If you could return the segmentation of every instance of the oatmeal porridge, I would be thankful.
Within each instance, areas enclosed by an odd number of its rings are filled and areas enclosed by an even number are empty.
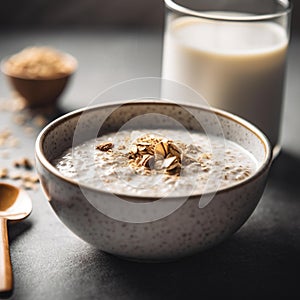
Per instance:
[[[137,196],[163,197],[169,194],[180,196],[216,191],[239,183],[254,174],[257,169],[257,163],[254,157],[245,149],[231,141],[216,137],[207,136],[203,133],[195,132],[186,133],[179,130],[166,129],[146,130],[137,131],[123,130],[116,133],[109,133],[83,143],[67,150],[59,157],[52,162],[62,175],[72,179],[81,184],[114,193]]]

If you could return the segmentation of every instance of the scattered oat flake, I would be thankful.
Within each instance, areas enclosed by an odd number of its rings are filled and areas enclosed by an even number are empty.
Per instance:
[[[20,142],[19,139],[13,136],[11,131],[7,129],[3,129],[5,130],[0,131],[0,146],[7,147],[15,148],[15,147],[19,146]]]
[[[38,115],[34,117],[33,120],[33,124],[40,128],[45,126],[47,124],[47,120],[44,116],[40,115]]]
[[[26,173],[21,175],[22,180],[28,182],[35,183],[39,182],[39,177],[36,175],[34,175],[30,173]]]
[[[22,174],[20,173],[14,172],[16,173],[11,173],[9,177],[10,179],[14,180],[18,180],[22,178]]]
[[[97,149],[101,151],[106,152],[112,149],[113,147],[113,143],[109,142],[104,142],[106,143],[102,143],[96,146],[96,150]]]
[[[12,99],[9,99],[10,111],[15,112],[20,111],[24,109],[26,105],[25,99],[22,97],[16,92],[12,94]]]
[[[32,190],[36,189],[36,185],[33,183],[29,181],[26,181],[22,183],[22,187],[26,189],[27,190]]]
[[[33,128],[29,126],[28,126],[24,128],[24,132],[29,135],[32,135],[34,132],[34,128]]]
[[[21,158],[23,159],[15,160],[13,164],[14,164],[14,166],[18,168],[22,167],[28,170],[31,170],[33,167],[33,165],[30,159],[26,158]]]
[[[202,153],[200,156],[201,159],[211,159],[212,158],[212,154],[210,153]]]
[[[0,178],[2,179],[7,178],[8,174],[8,169],[6,168],[1,168],[0,171]]]
[[[14,137],[10,137],[7,142],[7,146],[13,148],[15,148],[19,146],[20,144],[20,140],[18,138]]]
[[[4,139],[7,139],[10,135],[11,137],[11,131],[7,129],[5,129],[0,132],[0,137]]]
[[[24,101],[17,93],[13,93],[12,98],[8,98],[0,99],[0,110],[2,111],[13,112],[18,111],[24,108]]]
[[[207,172],[211,169],[209,167],[205,166],[203,166],[202,169],[204,172]]]
[[[26,122],[27,121],[25,116],[21,114],[17,114],[13,116],[13,122],[18,125],[20,126],[25,124]]]

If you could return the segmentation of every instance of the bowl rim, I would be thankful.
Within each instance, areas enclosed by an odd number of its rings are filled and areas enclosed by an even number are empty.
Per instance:
[[[93,106],[81,108],[70,112],[54,120],[44,127],[37,137],[35,144],[35,157],[39,162],[48,172],[62,180],[74,186],[95,192],[106,194],[113,194],[125,198],[136,199],[137,201],[143,199],[153,199],[153,201],[161,198],[168,199],[179,199],[185,197],[189,200],[195,198],[199,200],[199,197],[214,193],[217,194],[225,193],[243,186],[246,185],[255,180],[265,173],[269,168],[272,162],[272,154],[271,145],[268,139],[262,131],[261,131],[254,125],[240,117],[226,111],[220,109],[192,104],[186,104],[177,102],[172,103],[161,100],[154,100],[147,100],[125,103],[127,102],[117,101],[115,102],[98,104]],[[151,104],[166,105],[179,105],[189,109],[198,109],[224,117],[244,127],[248,130],[255,134],[264,146],[265,154],[264,160],[254,174],[242,181],[226,187],[213,191],[188,195],[182,195],[178,196],[174,195],[168,195],[164,197],[157,197],[134,195],[123,193],[114,193],[77,182],[74,180],[63,175],[48,161],[43,152],[43,143],[47,134],[58,125],[61,124],[77,115],[79,115],[86,111],[90,111],[117,106],[128,106],[133,104],[136,105],[147,105]]]
[[[282,0],[276,1],[282,6],[282,10],[277,12],[264,13],[260,13],[255,15],[239,16],[231,16],[212,14],[208,14],[207,12],[194,9],[186,7],[182,4],[180,4],[173,0],[164,0],[164,3],[167,8],[173,12],[182,14],[195,17],[216,21],[239,22],[250,22],[270,20],[284,16],[290,14],[293,8],[293,3],[290,1],[286,1]]]
[[[41,78],[32,78],[25,76],[20,75],[16,75],[12,73],[7,71],[5,65],[8,60],[15,55],[19,54],[17,53],[13,54],[9,56],[4,57],[1,61],[0,64],[0,69],[3,74],[7,76],[12,78],[25,80],[32,81],[49,81],[62,79],[70,76],[75,73],[78,68],[78,60],[72,55],[70,53],[59,50],[56,50],[60,53],[66,58],[72,62],[73,66],[73,68],[71,72],[58,76],[54,76],[46,78],[47,77]]]

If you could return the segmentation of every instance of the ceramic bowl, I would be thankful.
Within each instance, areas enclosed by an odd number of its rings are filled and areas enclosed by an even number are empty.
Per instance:
[[[172,260],[196,253],[219,243],[238,230],[253,212],[263,193],[271,161],[271,152],[269,143],[265,136],[255,127],[238,117],[220,110],[216,110],[199,107],[151,101],[144,101],[139,103],[100,105],[87,109],[77,110],[59,118],[45,127],[38,137],[36,143],[36,166],[44,192],[52,208],[62,222],[74,233],[84,241],[104,251],[127,259],[152,262]],[[236,143],[250,152],[258,162],[258,168],[255,174],[244,181],[228,188],[224,188],[213,193],[213,198],[205,205],[199,206],[199,200],[203,195],[186,195],[186,200],[170,195],[163,199],[164,203],[174,203],[182,201],[175,210],[163,217],[153,220],[147,219],[147,208],[140,213],[145,215],[145,221],[132,221],[125,206],[120,205],[119,213],[123,218],[117,218],[110,216],[111,203],[114,203],[116,195],[84,185],[79,185],[74,181],[60,174],[51,162],[65,150],[72,146],[75,130],[82,142],[94,137],[89,132],[114,132],[131,119],[149,113],[164,115],[170,117],[189,129],[196,130],[203,128],[215,128],[214,119],[221,125],[225,138]],[[119,194],[120,203],[155,203],[156,199],[148,195],[137,197]],[[148,123],[161,128],[167,125],[151,116]],[[78,123],[80,119],[81,128],[78,135]],[[95,203],[100,203],[103,209],[99,209]],[[197,123],[196,119],[201,120],[201,126]],[[100,131],[98,126],[104,121]]]
[[[31,107],[42,107],[50,105],[56,105],[57,101],[67,85],[71,77],[77,69],[77,60],[72,56],[70,54],[64,53],[64,59],[68,60],[71,65],[73,65],[73,69],[72,72],[66,75],[55,77],[39,79],[29,78],[14,75],[9,72],[5,67],[6,58],[1,63],[1,69],[2,73],[6,76],[13,90],[17,92],[24,100],[26,106]]]

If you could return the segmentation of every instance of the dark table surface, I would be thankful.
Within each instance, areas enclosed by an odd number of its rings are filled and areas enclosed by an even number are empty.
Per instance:
[[[33,212],[29,218],[22,222],[9,225],[9,231],[15,287],[11,299],[222,299],[244,298],[267,299],[300,299],[300,133],[300,37],[293,36],[289,54],[285,108],[283,116],[282,141],[283,151],[273,165],[265,192],[256,210],[244,226],[234,235],[226,241],[210,250],[176,262],[161,264],[143,264],[128,262],[106,254],[94,248],[75,237],[57,218],[47,202],[41,190],[29,191],[33,201]],[[72,53],[79,61],[80,67],[67,92],[63,96],[60,103],[62,111],[68,111],[87,105],[98,93],[114,84],[124,80],[139,77],[160,75],[162,36],[160,32],[133,31],[62,31],[52,32],[24,31],[14,32],[0,32],[0,58],[4,57],[18,51],[24,47],[36,44],[50,45]],[[0,129],[9,128],[20,140],[20,145],[9,152],[8,157],[1,158],[1,167],[6,166],[10,168],[13,160],[23,156],[34,157],[34,142],[38,129],[30,134],[25,134],[23,128],[13,122],[14,112],[0,111]],[[0,80],[0,97],[2,102],[11,97],[8,86],[3,76]]]

